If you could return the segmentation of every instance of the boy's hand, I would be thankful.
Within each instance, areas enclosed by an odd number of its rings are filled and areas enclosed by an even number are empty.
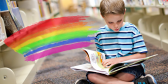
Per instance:
[[[110,67],[115,64],[120,62],[122,61],[118,58],[114,58],[110,59],[107,59],[102,62],[102,65],[105,67]]]
[[[86,61],[90,62],[90,60],[88,56],[85,57]]]

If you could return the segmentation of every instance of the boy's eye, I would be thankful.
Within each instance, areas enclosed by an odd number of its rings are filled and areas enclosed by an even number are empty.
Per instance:
[[[114,22],[109,22],[109,24],[112,24]]]
[[[117,21],[119,22],[123,21],[121,20]]]

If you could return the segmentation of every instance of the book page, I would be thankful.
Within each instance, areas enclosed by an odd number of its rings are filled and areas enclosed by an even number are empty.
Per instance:
[[[99,52],[86,49],[84,49],[85,52],[88,56],[90,60],[90,62],[94,69],[95,68],[97,70],[101,70],[105,69],[102,64],[102,61],[106,60],[105,59],[105,55],[106,54],[102,53]]]
[[[90,63],[86,63],[86,64],[79,65],[71,67],[71,69],[73,69],[75,71],[88,71],[95,72],[103,74],[110,75],[108,73],[108,69],[100,70],[102,71],[94,69]]]
[[[78,71],[90,69],[93,69],[91,65],[92,64],[87,63],[85,64],[79,65],[71,67],[72,69]]]
[[[137,61],[144,59],[145,58],[141,58],[139,59],[131,59],[126,61],[120,62],[123,63],[129,63]]]

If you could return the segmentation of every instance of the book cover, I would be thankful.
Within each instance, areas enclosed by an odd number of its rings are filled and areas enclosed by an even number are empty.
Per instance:
[[[49,12],[51,15],[52,12],[50,4],[51,3],[47,1],[46,4]]]
[[[8,37],[19,30],[17,28],[10,13],[10,11],[0,11],[1,17],[3,18],[4,22],[7,35],[7,37]]]
[[[43,5],[42,1],[43,2],[42,0],[38,0],[39,7],[40,11],[41,17],[45,17],[44,9]]]
[[[158,0],[159,5],[163,5],[163,0]]]
[[[12,8],[12,12],[14,17],[13,18],[16,25],[18,29],[19,30],[23,28],[24,28],[24,24],[22,18],[18,7],[14,7],[16,8]]]
[[[8,10],[8,8],[6,0],[1,0],[0,5],[0,11],[4,11]]]
[[[16,1],[10,1],[12,8],[18,7],[17,6]]]
[[[144,5],[144,1],[142,0],[138,0],[139,4],[140,5]]]
[[[12,7],[11,8],[10,0],[6,0],[6,3],[9,11],[10,11]]]
[[[144,5],[148,5],[148,1],[147,0],[143,0]]]
[[[4,22],[1,16],[0,17],[0,42],[7,38],[6,34],[6,30],[5,27]]]

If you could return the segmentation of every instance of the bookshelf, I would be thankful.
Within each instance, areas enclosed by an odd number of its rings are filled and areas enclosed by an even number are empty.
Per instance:
[[[168,40],[166,44],[165,39],[164,40],[162,39],[164,35],[161,34],[164,34],[162,29],[166,29],[165,28],[167,27],[164,26],[165,27],[161,26],[162,22],[165,25],[167,24],[164,22],[168,22],[167,15],[165,14],[165,10],[166,8],[167,10],[168,6],[167,4],[164,4],[168,2],[160,3],[159,4],[159,0],[153,0],[153,4],[148,4],[145,2],[147,4],[142,5],[138,4],[140,3],[134,2],[134,4],[126,4],[126,7],[129,8],[134,9],[135,7],[138,8],[142,8],[144,10],[143,15],[141,18],[140,17],[138,21],[135,21],[139,23],[138,24],[137,26],[143,36],[143,37],[145,41],[150,43],[154,45],[167,51],[168,51],[164,46],[168,45]],[[156,15],[156,10],[154,13],[154,11],[150,13],[145,12],[150,8],[153,8],[158,9],[157,13]],[[132,14],[126,16],[126,17],[130,17],[133,13],[134,12],[133,10]],[[132,18],[128,18],[130,19],[134,19],[133,16]],[[145,0],[147,1],[149,0]],[[167,32],[168,33],[167,31],[164,32]],[[166,33],[165,34],[166,36]]]
[[[138,8],[149,8],[150,7],[151,8],[151,7],[157,7],[157,8],[168,8],[168,5],[166,4],[165,4],[166,2],[164,3],[164,6],[163,3],[159,3],[159,1],[162,1],[162,0],[141,0],[141,1],[144,1],[144,4],[139,3],[138,0],[132,0],[132,2],[124,4],[126,5],[126,7],[131,7],[132,8],[138,7]],[[147,2],[147,1],[150,1],[150,2]],[[126,3],[127,1],[125,0]],[[140,1],[140,0],[139,1]],[[166,1],[166,0],[165,0]]]
[[[167,38],[168,30],[167,26],[168,24],[168,15],[166,14],[168,7],[168,0],[122,0],[126,3],[125,4],[127,10],[125,14],[125,20],[126,22],[130,22],[136,25],[139,30],[140,30],[141,34],[142,34],[145,41],[150,43],[154,45],[167,51],[168,51],[168,36]],[[101,17],[99,9],[99,6],[101,0],[93,0],[92,3],[87,0],[86,0],[87,6],[87,10],[86,8],[85,14],[90,16],[94,18],[97,18],[98,20],[102,20]],[[96,8],[98,12],[96,13],[94,12],[95,8]],[[98,1],[99,3],[97,3]]]
[[[100,5],[101,0],[85,0],[86,6],[85,13],[87,16],[91,16],[91,17],[96,19],[99,20],[103,20],[100,14],[99,7],[99,3]]]
[[[0,43],[0,47],[1,46],[5,44],[4,41],[1,41]]]
[[[33,80],[36,73],[40,67],[45,58],[46,57],[37,60],[33,62],[26,62],[24,56],[18,53],[17,53],[5,45],[4,41],[0,41],[0,76],[1,76],[0,80],[0,84],[31,84],[31,83]],[[16,3],[17,3],[21,17],[25,27],[29,26],[36,23],[40,21],[46,20],[55,17],[60,17],[62,13],[61,14],[60,8],[62,8],[58,6],[61,6],[59,2],[61,0],[16,0]],[[3,27],[5,29],[4,21],[2,17],[0,15],[0,19],[1,27]],[[15,1],[15,0],[11,0],[11,1]],[[41,1],[41,5],[40,3]]]

